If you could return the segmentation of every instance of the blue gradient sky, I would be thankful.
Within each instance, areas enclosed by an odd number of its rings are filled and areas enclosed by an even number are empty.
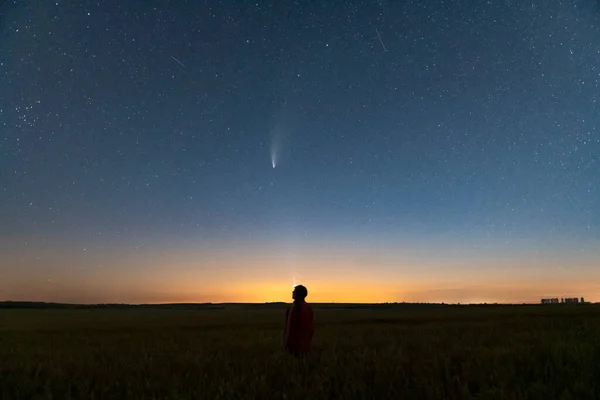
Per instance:
[[[22,2],[6,1],[0,7],[0,243],[0,299],[84,302],[242,301],[288,300],[293,281],[308,285],[311,301],[359,301],[534,302],[543,296],[583,296],[600,302],[600,122],[598,100],[600,81],[600,7],[589,2],[458,4],[430,2],[201,2]]]

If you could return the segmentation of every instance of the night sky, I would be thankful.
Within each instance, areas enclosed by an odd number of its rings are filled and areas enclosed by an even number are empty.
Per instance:
[[[582,296],[600,302],[600,5],[594,1],[275,1],[3,1],[0,4],[0,299],[78,302],[164,302],[289,301],[293,283],[304,283],[309,289],[308,301],[353,301],[538,302],[540,297]]]

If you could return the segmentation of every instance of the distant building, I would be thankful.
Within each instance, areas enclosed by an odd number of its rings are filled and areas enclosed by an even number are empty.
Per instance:
[[[550,298],[546,299],[541,299],[541,304],[558,304],[559,302],[558,298]]]
[[[560,298],[560,302],[558,298],[549,298],[541,299],[541,304],[581,304],[585,303],[584,298],[582,297],[580,298],[575,297],[571,298]]]

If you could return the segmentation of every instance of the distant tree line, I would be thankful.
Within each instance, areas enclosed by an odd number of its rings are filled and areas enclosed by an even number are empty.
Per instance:
[[[157,304],[77,304],[42,302],[10,301],[0,301],[0,309],[96,309],[155,309],[178,310],[208,310],[231,309],[248,310],[283,309],[290,305],[283,302],[259,303],[181,303]],[[458,307],[484,307],[507,306],[531,306],[531,304],[504,304],[500,305],[495,303],[470,304],[426,303],[389,302],[385,303],[363,304],[353,303],[311,303],[315,309],[406,309]],[[583,296],[581,299],[575,298],[549,298],[540,300],[542,304],[578,304],[585,303]]]
[[[42,302],[12,301],[0,302],[0,309],[113,309],[157,309],[180,310],[211,310],[228,309],[251,310],[280,309],[284,309],[288,307],[290,303],[280,302],[256,303],[181,303],[159,304],[77,304]],[[426,308],[447,307],[453,305],[442,303],[404,303],[386,303],[368,304],[346,303],[312,303],[312,306],[317,309],[385,309]]]
[[[557,298],[549,298],[547,299],[541,299],[541,304],[557,304],[559,303],[559,299]]]
[[[560,302],[558,298],[549,298],[541,299],[541,304],[581,304],[585,303],[584,297],[579,298],[575,297],[571,298],[562,298],[561,297]]]

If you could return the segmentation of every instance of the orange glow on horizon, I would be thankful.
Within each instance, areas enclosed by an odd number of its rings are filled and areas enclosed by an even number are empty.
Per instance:
[[[80,303],[154,303],[177,302],[219,303],[228,302],[291,302],[292,283],[303,284],[309,289],[308,301],[316,303],[444,302],[449,303],[486,302],[490,303],[537,302],[544,297],[584,297],[590,301],[600,300],[600,254],[572,254],[563,256],[528,254],[488,255],[476,254],[468,256],[455,252],[410,253],[406,250],[383,249],[379,247],[355,249],[347,245],[329,251],[323,248],[289,250],[242,247],[231,250],[221,248],[205,251],[185,249],[164,252],[152,249],[133,254],[79,252],[75,257],[59,247],[48,246],[39,257],[28,257],[28,253],[7,255],[0,262],[0,300],[20,300]]]

